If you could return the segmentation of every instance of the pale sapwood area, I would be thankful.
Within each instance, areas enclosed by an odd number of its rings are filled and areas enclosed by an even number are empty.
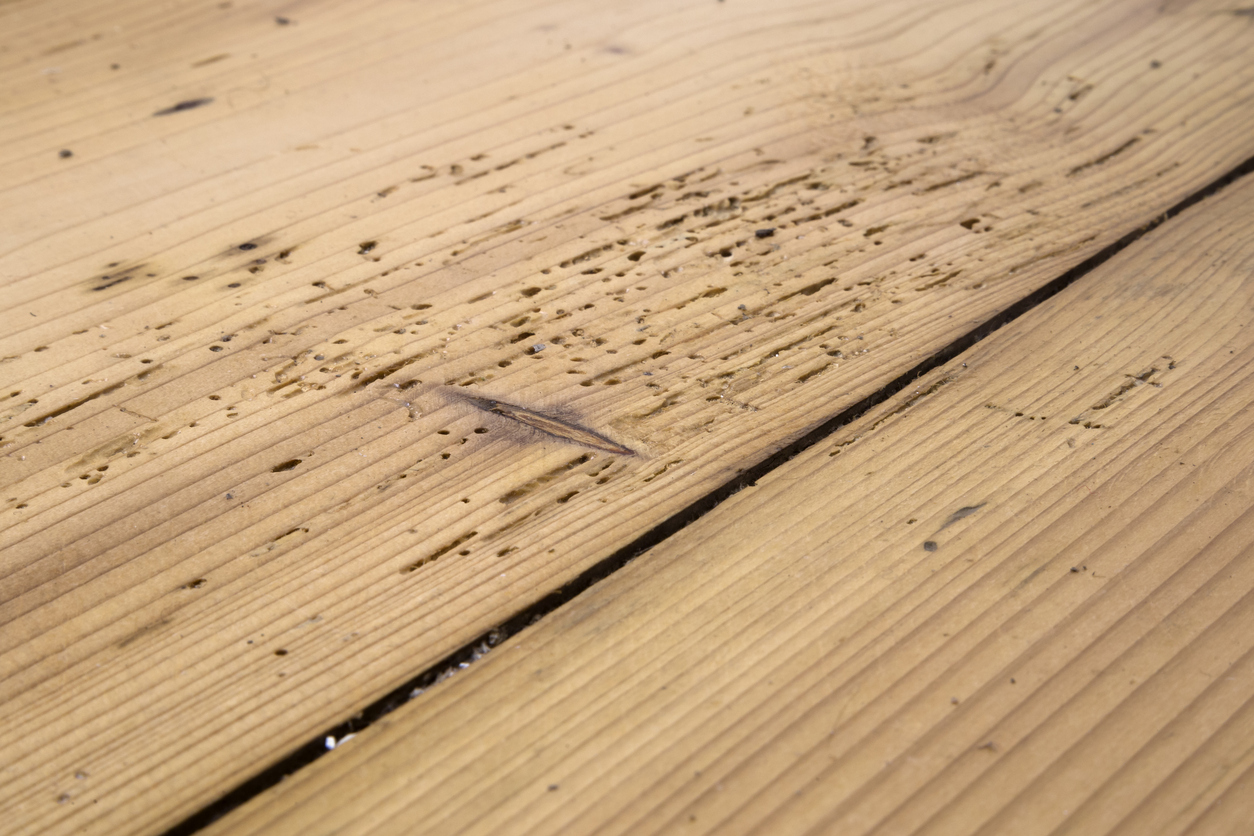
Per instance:
[[[0,813],[22,833],[161,832],[619,549],[1254,155],[1249,104],[1254,24],[1221,2],[775,2],[440,2],[306,3],[292,9],[230,2],[15,2],[0,3],[0,488]]]
[[[1122,834],[1243,833],[1254,820],[1254,320],[1254,180],[1248,176],[1143,238],[1065,291],[734,497],[441,686],[426,692],[337,750],[205,831],[216,836],[259,834],[551,833]]]

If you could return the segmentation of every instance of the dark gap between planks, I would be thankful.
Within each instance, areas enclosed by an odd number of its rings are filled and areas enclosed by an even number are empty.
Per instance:
[[[1253,156],[1143,225],[1132,231],[960,337],[876,391],[827,420],[793,442],[708,493],[560,587],[457,650],[370,705],[348,721],[329,728],[288,755],[166,831],[162,836],[190,836],[329,752],[324,741],[329,735],[337,740],[364,729],[410,700],[415,691],[423,691],[486,654],[491,648],[522,631],[709,512],[738,491],[754,485],[761,478],[909,386],[918,377],[954,359],[993,332],[1036,307],[1093,270],[1158,226],[1254,171]]]

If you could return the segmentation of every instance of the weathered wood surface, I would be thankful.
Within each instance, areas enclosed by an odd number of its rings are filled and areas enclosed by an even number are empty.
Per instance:
[[[871,414],[766,477],[449,681],[429,691],[207,832],[214,834],[554,833],[1125,834],[1247,833],[1254,815],[1254,388],[1254,183],[1250,177],[1200,204]]]
[[[1222,3],[782,3],[642,2],[614,10],[589,2],[306,3],[294,8],[223,3],[18,3],[0,4],[0,266],[5,304],[0,321],[0,813],[25,833],[159,831],[403,681],[1000,310],[1254,153],[1248,105],[1254,25]]]

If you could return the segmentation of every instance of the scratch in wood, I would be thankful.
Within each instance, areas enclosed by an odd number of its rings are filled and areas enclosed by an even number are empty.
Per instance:
[[[471,531],[438,549],[431,554],[401,569],[399,574],[407,574],[435,561],[445,554],[462,545],[473,537],[477,535],[478,531]]]
[[[111,393],[125,386],[125,381],[121,381],[78,399],[25,423],[24,427],[33,427],[41,425],[52,419],[60,416],[80,406],[98,398]]]
[[[1120,154],[1140,141],[1140,137],[1133,137],[1115,149],[1093,160],[1078,166],[1070,170],[1066,176],[1071,177],[1092,167],[1101,165],[1116,156]]]
[[[635,452],[590,429],[572,423],[559,418],[519,406],[495,400],[462,395],[464,399],[479,409],[514,420],[551,436],[607,452],[625,455],[635,455]]]
[[[953,524],[964,518],[974,514],[984,507],[987,503],[982,503],[972,506],[965,506],[956,510],[938,531],[943,530]]]
[[[1130,391],[1144,383],[1149,382],[1153,375],[1158,373],[1159,369],[1152,367],[1136,375],[1125,375],[1128,379],[1114,392],[1090,407],[1090,410],[1103,410],[1108,408]]]
[[[166,615],[156,621],[141,627],[136,630],[116,643],[115,647],[119,649],[123,649],[145,635],[168,625],[173,621],[172,616]]]
[[[162,116],[197,108],[211,103],[215,100],[210,97],[206,97],[189,100],[181,101],[172,106],[154,112],[152,116]]]

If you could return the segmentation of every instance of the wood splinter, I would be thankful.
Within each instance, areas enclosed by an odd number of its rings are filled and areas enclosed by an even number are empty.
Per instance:
[[[635,452],[594,431],[553,416],[497,400],[461,395],[463,399],[480,409],[514,420],[554,437],[615,454],[635,456]]]

